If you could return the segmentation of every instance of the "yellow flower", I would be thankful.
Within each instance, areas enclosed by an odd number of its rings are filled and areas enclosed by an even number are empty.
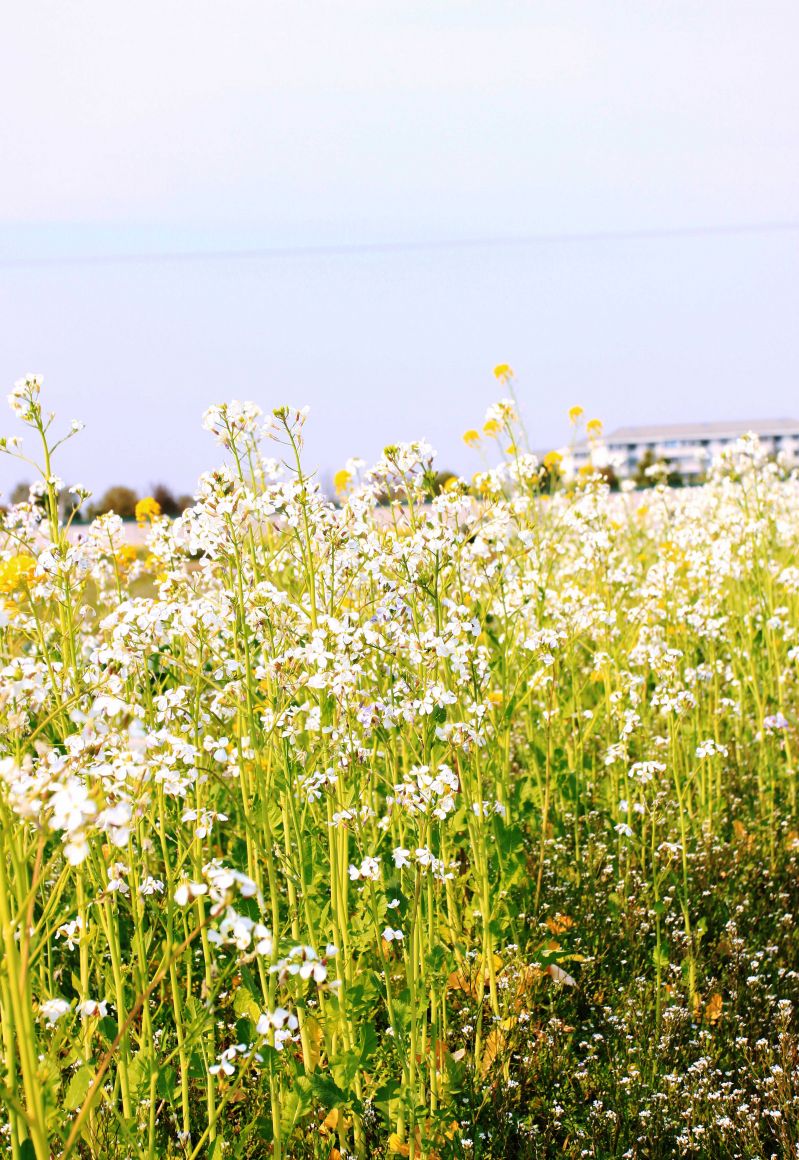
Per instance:
[[[482,496],[488,496],[492,490],[491,477],[484,473],[478,473],[473,476],[472,485],[475,491]]]
[[[499,381],[506,382],[513,378],[513,369],[507,364],[498,364],[494,369],[495,378]]]
[[[515,443],[511,442],[506,449],[506,454],[511,455],[515,455],[517,451],[517,447],[516,447]]]
[[[451,476],[444,482],[442,490],[446,493],[450,493],[458,490],[461,482],[458,476]]]
[[[159,503],[152,497],[144,497],[136,503],[135,510],[135,516],[137,523],[143,527],[146,522],[151,521],[161,515],[161,508]]]
[[[493,705],[497,706],[502,704],[503,700],[503,696],[501,692],[495,691],[490,691],[487,695],[487,700]]]
[[[568,415],[569,421],[571,424],[576,426],[578,422],[584,413],[583,407],[579,405],[574,405],[569,410]]]
[[[592,419],[588,421],[586,428],[588,435],[594,437],[598,437],[602,434],[603,426],[602,421],[598,419]]]
[[[563,458],[562,454],[558,451],[552,450],[545,455],[543,459],[543,466],[549,470],[557,469],[561,463]]]
[[[469,429],[462,435],[463,442],[468,446],[472,447],[477,445],[480,440],[480,433],[475,429]]]
[[[500,425],[496,419],[489,419],[484,425],[483,430],[486,435],[491,436],[495,436],[501,430]]]
[[[138,554],[138,549],[133,545],[127,544],[122,546],[116,554],[115,558],[117,563],[120,568],[124,569],[130,566],[136,561]]]
[[[346,491],[352,479],[352,473],[344,467],[336,472],[333,478],[333,482],[335,490],[338,495],[343,495]]]
[[[18,554],[0,562],[0,592],[8,594],[29,583],[36,568],[36,559],[28,554]]]

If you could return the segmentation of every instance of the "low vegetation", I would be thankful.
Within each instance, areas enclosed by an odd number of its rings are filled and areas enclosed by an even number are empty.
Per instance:
[[[54,473],[54,436],[33,377],[12,392],[11,406],[40,447],[42,501],[13,504],[2,518],[0,570],[0,1013],[3,1152],[14,1158],[377,1157],[788,1157],[799,1144],[799,889],[796,748],[799,484],[748,438],[724,453],[701,488],[614,494],[599,473],[564,480],[554,459],[542,465],[529,453],[513,396],[494,404],[466,442],[495,446],[502,461],[469,481],[438,477],[426,442],[391,446],[372,469],[352,460],[336,477],[340,503],[326,501],[301,460],[305,412],[235,403],[210,408],[204,423],[224,450],[225,464],[200,478],[194,505],[170,520],[151,497],[135,513],[148,530],[145,549],[128,544],[119,514],[98,515],[77,538],[66,533],[84,494],[69,495]],[[504,366],[496,374],[512,396],[512,372]]]

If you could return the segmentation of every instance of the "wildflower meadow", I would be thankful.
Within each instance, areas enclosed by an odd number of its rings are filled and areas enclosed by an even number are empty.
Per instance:
[[[799,478],[747,437],[719,458],[701,487],[612,492],[600,472],[569,473],[556,455],[541,463],[531,452],[508,367],[497,367],[503,398],[465,438],[482,470],[442,482],[427,442],[389,446],[374,467],[353,459],[336,476],[337,499],[327,499],[302,455],[305,411],[234,402],[209,408],[203,423],[218,445],[220,465],[200,478],[193,506],[171,520],[149,499],[137,508],[147,545],[133,545],[113,512],[80,527],[74,519],[89,493],[57,477],[59,446],[79,433],[44,410],[38,377],[20,380],[9,399],[21,431],[0,444],[41,471],[28,500],[7,508],[0,525],[0,1149],[13,1160],[286,1158],[743,1157],[799,1156],[799,818],[797,814],[797,682],[799,675]]]

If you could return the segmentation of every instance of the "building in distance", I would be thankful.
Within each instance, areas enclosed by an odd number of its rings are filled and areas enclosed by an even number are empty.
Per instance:
[[[572,451],[575,468],[579,468],[591,463],[596,467],[611,466],[620,479],[632,476],[642,459],[667,462],[687,483],[704,475],[717,455],[745,435],[752,433],[756,435],[767,454],[782,455],[791,463],[799,463],[799,421],[787,418],[742,421],[720,421],[620,427],[611,432],[598,445],[582,440]]]

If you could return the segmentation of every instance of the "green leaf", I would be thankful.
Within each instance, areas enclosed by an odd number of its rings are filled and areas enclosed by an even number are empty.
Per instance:
[[[239,1043],[252,1043],[257,1037],[257,1033],[255,1029],[255,1025],[251,1019],[245,1017],[236,1020],[236,1038]]]
[[[387,1112],[391,1101],[396,1099],[400,1091],[400,1083],[398,1079],[390,1079],[381,1085],[374,1093],[372,1098],[375,1105],[382,1108],[385,1107]]]
[[[71,1078],[64,1097],[65,1106],[71,1110],[79,1109],[83,1103],[94,1076],[94,1070],[87,1065],[83,1065]]]
[[[374,1054],[377,1047],[378,1038],[376,1029],[373,1022],[365,1024],[363,1031],[363,1035],[359,1060],[360,1066],[364,1066]]]
[[[506,856],[517,855],[524,855],[524,850],[525,836],[521,829],[515,826],[506,826],[502,825],[498,822],[496,828],[496,835],[498,844],[502,854]]]
[[[156,1088],[157,1092],[161,1098],[171,1101],[173,1098],[177,1083],[177,1077],[176,1070],[170,1066],[165,1066],[159,1070]]]
[[[313,1094],[325,1108],[329,1110],[340,1105],[345,1102],[345,1094],[330,1076],[317,1071],[309,1077]]]
[[[353,1050],[339,1053],[331,1060],[331,1070],[336,1082],[345,1092],[349,1092],[361,1064],[362,1051]]]
[[[99,1022],[98,1027],[101,1034],[109,1043],[113,1042],[118,1033],[118,1024],[116,1020],[109,1016],[105,1016]]]
[[[652,956],[653,965],[662,969],[669,967],[669,956],[667,950],[662,945],[659,949],[657,946],[653,949]]]
[[[247,988],[243,986],[237,989],[235,994],[233,1006],[236,1016],[249,1018],[253,1023],[257,1023],[261,1013],[259,1006]]]
[[[281,1128],[286,1137],[290,1136],[297,1124],[310,1113],[313,1103],[313,1093],[310,1081],[304,1077],[299,1077],[290,1091],[284,1095],[281,1107]]]
[[[149,1074],[150,1068],[143,1056],[141,1053],[132,1056],[127,1066],[127,1073],[129,1088],[138,1098],[144,1095],[149,1085]]]
[[[514,694],[507,703],[503,715],[503,724],[507,726],[511,723],[518,700],[518,695]]]

